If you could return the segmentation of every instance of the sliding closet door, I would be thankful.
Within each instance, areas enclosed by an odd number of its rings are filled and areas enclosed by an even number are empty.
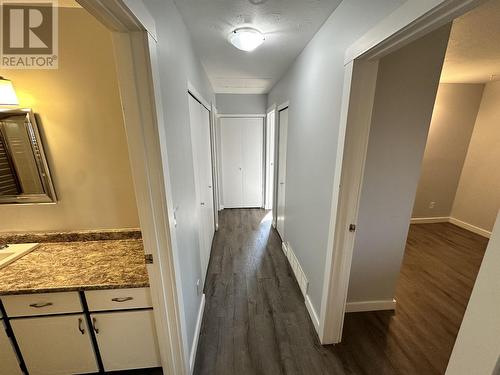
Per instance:
[[[223,204],[224,208],[231,208],[240,207],[243,201],[243,195],[242,150],[241,138],[242,136],[240,122],[234,118],[221,118],[220,122],[221,134],[221,160]]]
[[[225,208],[258,207],[262,207],[263,197],[263,118],[221,118],[221,156],[223,191],[223,204]]]
[[[208,266],[214,232],[214,212],[212,172],[211,142],[210,137],[210,114],[208,110],[189,94],[189,100],[190,122],[192,145],[194,173],[195,186],[198,209],[197,221],[198,221],[200,249],[200,257],[202,274],[204,283],[205,276]]]
[[[243,196],[242,207],[263,207],[263,145],[264,140],[263,131],[263,118],[251,118],[249,119],[242,119],[242,149],[243,171]]]
[[[288,117],[288,108],[279,111],[279,135],[278,158],[278,175],[277,198],[277,221],[276,228],[282,240],[285,241],[285,202],[286,180],[286,165],[287,143]]]

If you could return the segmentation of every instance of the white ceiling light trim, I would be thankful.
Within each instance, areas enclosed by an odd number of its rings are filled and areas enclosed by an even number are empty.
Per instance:
[[[248,27],[243,28],[239,28],[230,33],[228,39],[231,44],[237,48],[241,50],[249,52],[254,50],[258,47],[264,42],[265,38],[261,32],[256,29]]]

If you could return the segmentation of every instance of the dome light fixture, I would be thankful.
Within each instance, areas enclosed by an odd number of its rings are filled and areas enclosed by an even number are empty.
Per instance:
[[[254,50],[262,44],[265,40],[264,36],[261,32],[256,29],[249,27],[245,27],[243,28],[239,28],[230,33],[228,39],[231,44],[237,48],[244,51],[249,52]]]

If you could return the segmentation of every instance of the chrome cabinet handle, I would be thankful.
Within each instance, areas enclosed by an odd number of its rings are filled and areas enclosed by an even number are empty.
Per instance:
[[[203,206],[205,205],[205,202],[201,202],[200,205]]]
[[[80,318],[78,320],[78,328],[81,334],[83,335],[85,334],[85,330],[82,326],[83,322],[83,320],[84,319]]]
[[[97,321],[95,317],[93,317],[92,320],[93,328],[95,333],[98,334],[99,334],[99,329],[97,327]]]
[[[30,307],[37,308],[41,308],[51,306],[54,304],[50,302],[46,302],[48,303],[34,303],[29,305]]]
[[[133,297],[119,297],[115,298],[112,298],[112,301],[115,302],[122,303],[124,302],[133,300]]]

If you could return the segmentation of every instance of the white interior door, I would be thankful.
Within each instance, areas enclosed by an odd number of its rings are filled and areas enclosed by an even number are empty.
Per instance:
[[[267,114],[266,127],[266,180],[265,203],[265,209],[272,209],[273,205],[274,191],[274,177],[275,169],[274,171],[275,148],[275,109]]]
[[[223,201],[224,208],[262,207],[263,197],[263,118],[221,118],[221,165]]]
[[[286,180],[286,165],[287,143],[288,117],[288,107],[279,112],[279,131],[278,166],[278,177],[277,200],[277,219],[276,228],[282,240],[285,241],[285,202]]]
[[[241,121],[242,132],[243,174],[243,198],[242,207],[263,207],[263,147],[264,137],[263,118],[251,118]]]
[[[190,122],[192,145],[194,173],[195,186],[198,209],[198,219],[200,250],[200,257],[203,282],[207,271],[215,228],[214,217],[213,183],[212,178],[212,161],[210,131],[210,112],[200,103],[189,94],[189,100]]]

